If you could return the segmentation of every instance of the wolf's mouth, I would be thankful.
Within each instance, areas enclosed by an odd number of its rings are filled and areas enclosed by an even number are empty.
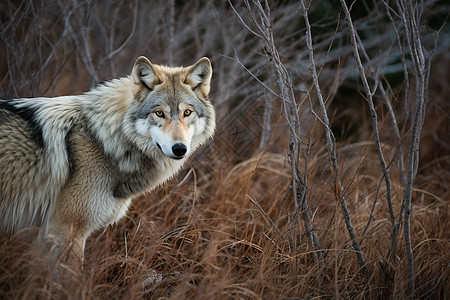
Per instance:
[[[169,156],[165,154],[161,147],[159,143],[156,143],[156,145],[163,154],[171,158],[176,160],[180,160],[184,158],[184,156]]]

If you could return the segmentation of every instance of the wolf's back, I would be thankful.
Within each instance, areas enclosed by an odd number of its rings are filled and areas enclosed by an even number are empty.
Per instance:
[[[60,180],[54,180],[55,176],[54,171],[51,166],[51,160],[46,154],[46,143],[42,123],[46,120],[40,120],[37,111],[31,107],[24,106],[19,108],[15,105],[17,101],[6,101],[0,100],[0,231],[14,232],[27,227],[46,227],[50,215],[61,186]]]

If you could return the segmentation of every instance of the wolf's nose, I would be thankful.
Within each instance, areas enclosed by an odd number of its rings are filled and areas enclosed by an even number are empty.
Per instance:
[[[172,150],[172,151],[176,156],[181,157],[187,152],[187,146],[181,143],[177,143],[173,145]]]

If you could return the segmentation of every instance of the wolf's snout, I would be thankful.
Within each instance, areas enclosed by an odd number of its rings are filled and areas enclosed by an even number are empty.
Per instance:
[[[172,146],[172,150],[173,154],[179,157],[181,157],[185,155],[187,151],[187,146],[181,143],[177,143]]]

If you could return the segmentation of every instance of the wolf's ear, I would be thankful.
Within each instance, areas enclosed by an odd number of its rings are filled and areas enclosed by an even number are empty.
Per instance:
[[[194,90],[198,88],[206,95],[208,95],[210,88],[210,83],[212,75],[212,68],[211,63],[209,59],[204,57],[199,60],[193,65],[188,68],[188,74],[185,83],[190,85],[192,88]]]
[[[136,61],[133,68],[132,73],[132,78],[136,84],[141,84],[145,85],[148,89],[152,90],[156,84],[160,83],[160,79],[157,71],[147,58],[141,55]]]

